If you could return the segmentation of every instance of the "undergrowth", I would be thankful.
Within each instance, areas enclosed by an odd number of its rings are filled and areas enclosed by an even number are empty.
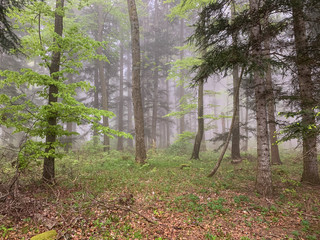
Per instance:
[[[135,164],[133,153],[113,151],[103,153],[100,148],[91,149],[87,147],[81,150],[69,153],[62,159],[57,161],[57,186],[46,187],[44,191],[37,190],[31,194],[38,201],[45,199],[50,204],[43,209],[52,207],[59,217],[72,223],[64,223],[70,228],[64,233],[64,227],[56,225],[64,236],[83,236],[87,239],[191,239],[192,234],[200,239],[261,239],[265,237],[289,239],[318,239],[320,235],[319,199],[314,188],[301,185],[299,178],[301,174],[301,162],[292,161],[292,155],[282,155],[284,165],[272,166],[273,182],[275,195],[273,199],[265,199],[254,192],[256,162],[251,154],[238,164],[231,164],[227,155],[216,175],[212,178],[206,177],[218,158],[218,153],[210,152],[201,153],[201,160],[190,160],[190,156],[185,154],[174,155],[171,151],[154,149],[149,151],[147,163],[143,165]],[[5,239],[14,236],[30,235],[43,231],[47,227],[38,228],[39,220],[32,216],[19,225],[13,223],[2,214],[3,222],[0,229],[0,235]],[[40,178],[41,166],[35,165],[21,176],[21,184],[25,185],[26,192],[41,188]],[[143,223],[141,216],[124,210],[109,210],[110,204],[119,204],[119,198],[133,209],[155,223]],[[101,209],[101,202],[107,202],[105,209]],[[293,219],[297,224],[291,224],[289,219]],[[30,226],[31,231],[26,231],[26,226]],[[68,217],[72,213],[78,217]],[[132,195],[132,199],[125,198]]]

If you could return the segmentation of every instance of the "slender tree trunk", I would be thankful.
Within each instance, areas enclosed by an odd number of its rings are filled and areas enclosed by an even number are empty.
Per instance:
[[[240,153],[240,131],[239,122],[240,124],[239,118],[240,106],[239,101],[240,103],[239,97],[239,93],[237,98],[236,95],[236,89],[238,88],[239,76],[239,69],[238,65],[234,65],[233,68],[233,108],[237,109],[235,117],[235,120],[232,133],[231,157],[233,161],[234,161],[238,162],[241,158]],[[236,33],[232,35],[233,46],[234,44],[235,48],[238,44],[238,34]],[[235,4],[234,0],[232,2],[231,10],[231,14],[232,20],[235,16]]]
[[[256,110],[257,132],[257,146],[258,164],[257,169],[256,188],[257,192],[264,196],[268,196],[272,195],[272,186],[271,171],[270,160],[269,145],[268,136],[267,119],[267,115],[266,98],[265,100],[266,92],[264,78],[261,73],[257,68],[254,73],[255,98]],[[251,29],[252,47],[252,57],[257,65],[261,67],[262,41],[262,37],[260,31],[260,22],[256,20]],[[252,16],[256,16],[257,12],[259,8],[259,0],[250,0],[250,11],[252,12]]]
[[[105,77],[104,68],[104,61],[99,60],[98,63],[99,74],[99,78],[101,86],[102,105],[102,109],[108,111],[108,90],[107,81]],[[104,23],[103,16],[102,7],[98,5],[98,31],[97,40],[101,42],[102,42],[103,27]],[[110,138],[106,135],[104,135],[104,142],[103,140],[104,147],[104,151],[109,151],[110,149]],[[109,127],[109,121],[108,117],[103,116],[103,126],[105,127]],[[102,50],[102,46],[97,49],[97,53],[101,55],[103,54]]]
[[[249,123],[249,91],[247,86],[245,93],[246,91],[246,100],[245,117],[245,134],[246,138],[245,140],[244,151],[246,152],[248,151],[249,139],[249,125],[248,127]]]
[[[240,106],[239,101],[239,95],[238,93],[238,98],[236,98],[235,92],[238,86],[239,78],[239,72],[238,67],[237,65],[233,67],[233,93],[233,107],[237,109],[235,117],[235,120],[232,132],[232,138],[231,153],[231,157],[233,161],[238,161],[241,159],[240,150],[240,131],[239,122],[240,124],[239,117],[239,112]]]
[[[166,81],[166,93],[167,93],[166,97],[167,113],[168,115],[170,111],[170,107],[169,100],[170,94],[169,81]],[[168,119],[166,122],[166,147],[169,147],[170,145],[170,122]]]
[[[185,94],[184,85],[184,72],[185,71],[181,70],[180,75],[181,75],[180,80],[181,82],[178,91],[179,91],[180,105],[182,104],[182,99]],[[181,19],[180,26],[180,40],[181,46],[183,46],[184,40],[184,19]],[[182,115],[179,121],[180,125],[179,123],[180,128],[179,131],[181,135],[185,130],[185,117],[186,116]],[[180,59],[181,61],[184,57],[184,52],[182,49],[180,52]],[[181,107],[180,110],[182,110]]]
[[[128,92],[128,97],[127,95],[128,101],[127,103],[128,107],[128,132],[131,133],[132,133],[133,128],[132,121],[132,114],[133,116],[132,107],[133,106],[132,99],[132,94],[131,90],[132,86],[131,81],[131,64],[130,51],[128,52],[127,65],[127,74]],[[128,147],[133,148],[133,139],[128,138],[127,143],[128,143]]]
[[[303,131],[302,135],[303,145],[303,165],[302,182],[308,182],[314,184],[320,184],[317,156],[317,134],[313,126],[315,126],[315,115],[314,108],[317,104],[314,94],[315,87],[311,77],[311,70],[309,66],[309,58],[306,31],[306,25],[303,18],[303,1],[299,0],[291,0],[292,6],[293,22],[295,42],[296,52],[296,64],[298,72],[298,77],[301,102]]]
[[[124,108],[123,89],[123,67],[124,63],[123,59],[124,55],[123,45],[121,41],[120,46],[120,74],[119,99],[119,105],[118,110],[119,108],[118,117],[118,129],[119,131],[123,131],[124,130],[123,123],[123,112]],[[123,144],[123,137],[118,137],[117,148],[118,151],[122,151],[124,147]]]
[[[94,84],[95,88],[94,97],[94,104],[93,102],[94,108],[99,109],[99,88],[100,90],[99,81],[99,76],[98,65],[98,61],[95,61],[94,78]],[[97,131],[97,130],[94,129],[93,134],[93,140],[95,145],[97,145],[99,143],[98,138],[99,140],[99,135]]]
[[[56,131],[57,121],[57,117],[58,113],[53,110],[48,118],[48,127],[46,135],[46,144],[45,153],[50,154],[44,158],[43,173],[42,179],[46,182],[54,185],[55,179],[55,148],[54,144],[56,141],[57,134]],[[62,37],[63,29],[63,14],[60,14],[64,6],[64,0],[56,0],[56,5],[55,20],[54,31],[58,36]],[[52,58],[50,68],[50,74],[54,81],[58,81],[60,77],[54,73],[60,72],[61,50],[53,51]],[[49,97],[48,104],[49,106],[58,101],[58,96],[57,98],[58,90],[58,86],[52,83],[49,87]],[[53,40],[55,43],[56,39]]]
[[[222,117],[221,118],[222,133],[225,133],[226,131],[226,120],[224,115],[226,114],[223,112],[221,112]]]
[[[66,152],[68,152],[72,149],[73,139],[73,135],[69,135],[71,136],[67,136],[65,148],[64,148]],[[73,122],[67,122],[66,126],[66,130],[69,132],[73,132]]]
[[[153,49],[154,53],[155,64],[154,73],[154,82],[153,99],[152,116],[151,137],[154,145],[157,146],[157,139],[156,141],[157,135],[157,127],[158,107],[158,98],[159,78],[159,55],[158,50],[159,49],[155,48]],[[155,0],[155,4],[154,25],[154,31],[155,37],[154,42],[156,47],[159,41],[158,36],[158,25],[157,27],[158,21],[158,0]]]
[[[139,22],[136,7],[135,0],[127,0],[128,6],[129,15],[131,27],[132,56],[132,96],[134,109],[134,113],[136,145],[136,154],[135,161],[141,164],[144,164],[146,159],[146,152],[144,138],[144,122],[142,102],[140,80],[140,69],[141,65],[140,50]]]
[[[195,138],[194,146],[192,154],[191,159],[199,159],[199,155],[201,143],[203,138],[204,130],[204,121],[203,114],[204,110],[203,95],[203,90],[204,82],[201,78],[201,80],[199,80],[198,94],[198,129],[197,134]]]
[[[271,67],[269,63],[268,65],[266,75],[266,80],[267,102],[268,120],[269,134],[269,138],[271,146],[271,163],[274,165],[278,165],[282,164],[281,160],[280,159],[279,151],[277,143],[276,122],[275,115],[275,103],[273,90],[272,81]],[[266,39],[264,46],[265,46],[267,57],[270,58],[270,39]]]

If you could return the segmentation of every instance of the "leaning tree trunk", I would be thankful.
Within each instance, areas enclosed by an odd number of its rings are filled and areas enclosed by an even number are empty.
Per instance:
[[[298,72],[298,79],[299,83],[302,114],[302,122],[303,130],[302,134],[303,146],[303,172],[301,181],[316,184],[320,184],[317,157],[317,150],[316,146],[317,142],[317,133],[313,126],[315,126],[315,115],[314,108],[317,104],[314,94],[315,87],[311,77],[311,70],[308,64],[309,58],[305,23],[303,17],[303,2],[300,0],[291,0],[292,6],[293,22],[295,42],[296,52],[296,64]]]
[[[202,78],[200,81],[199,79],[198,96],[198,130],[197,134],[195,138],[194,146],[192,154],[191,159],[199,159],[199,155],[201,144],[203,138],[204,130],[204,120],[203,115],[204,111],[203,94],[203,88],[204,82]]]
[[[52,184],[54,184],[55,180],[55,148],[54,144],[56,141],[57,134],[56,131],[57,121],[57,117],[58,113],[55,110],[51,111],[47,121],[48,121],[48,126],[46,136],[46,146],[45,151],[48,155],[44,158],[43,173],[42,177],[45,182]],[[63,27],[63,13],[61,12],[64,6],[64,0],[56,0],[56,5],[55,20],[54,31],[58,36],[62,37]],[[59,77],[56,73],[60,71],[61,51],[60,49],[53,52],[52,57],[50,68],[50,75],[54,81],[58,81]],[[56,84],[49,84],[49,94],[48,105],[50,106],[58,101],[58,97],[57,96],[58,92],[58,88]],[[53,42],[57,41],[54,38]]]
[[[264,79],[260,71],[260,69],[256,69],[254,73],[255,98],[256,110],[257,132],[257,147],[258,163],[257,167],[256,188],[257,192],[264,196],[268,196],[272,195],[272,186],[271,169],[270,162],[269,145],[268,136],[267,119],[266,94],[266,89]],[[262,65],[261,61],[262,47],[262,37],[260,31],[260,19],[255,19],[253,25],[251,29],[252,55],[253,60],[257,66]],[[250,0],[250,9],[252,16],[256,16],[259,8],[259,0]]]
[[[143,112],[141,91],[140,80],[140,68],[141,66],[140,49],[139,22],[136,7],[135,0],[127,0],[131,29],[132,56],[132,95],[134,110],[135,134],[136,140],[135,144],[136,150],[136,154],[135,158],[136,162],[141,164],[145,163],[146,157],[146,152],[144,138],[144,121]]]

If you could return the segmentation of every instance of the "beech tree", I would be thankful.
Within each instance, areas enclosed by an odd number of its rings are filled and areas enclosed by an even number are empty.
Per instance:
[[[198,87],[198,130],[195,139],[194,146],[192,154],[191,159],[199,159],[199,155],[201,144],[202,140],[203,142],[204,128],[204,108],[203,95],[204,81],[203,79],[198,81],[199,86]]]
[[[37,2],[25,9],[22,14],[15,12],[11,13],[22,25],[29,24],[25,30],[26,34],[21,40],[22,47],[20,52],[29,57],[30,62],[35,57],[40,56],[39,66],[43,68],[38,72],[30,67],[13,71],[8,70],[0,71],[1,80],[0,87],[13,86],[18,89],[25,87],[35,90],[32,94],[28,95],[20,91],[18,96],[4,93],[0,94],[0,115],[5,117],[0,118],[0,125],[15,128],[14,132],[24,133],[25,139],[20,148],[18,158],[19,170],[27,167],[31,161],[38,161],[44,157],[43,174],[43,180],[49,183],[55,183],[55,159],[63,155],[56,150],[64,145],[58,140],[63,136],[78,134],[64,129],[62,124],[74,122],[79,125],[86,123],[92,124],[98,132],[111,135],[130,136],[100,125],[101,116],[110,117],[115,115],[110,112],[87,107],[75,99],[78,89],[89,90],[92,86],[87,82],[68,82],[66,77],[71,73],[76,74],[84,61],[90,61],[95,59],[108,60],[103,56],[97,55],[96,50],[104,44],[94,41],[81,31],[78,23],[69,19],[67,27],[63,28],[63,0],[57,0],[56,8],[53,12],[50,6],[42,2]],[[52,26],[52,16],[56,17]],[[43,104],[46,100],[49,104]]]
[[[144,138],[144,121],[142,101],[141,93],[140,74],[141,63],[140,48],[139,23],[135,0],[127,0],[129,16],[131,28],[131,34],[132,56],[132,95],[134,110],[135,135],[135,144],[136,154],[135,158],[136,162],[141,163],[139,164],[144,164],[147,157],[146,152]]]
[[[55,148],[54,143],[56,142],[57,132],[52,130],[57,126],[57,113],[53,108],[53,111],[49,114],[48,119],[48,129],[46,132],[46,144],[45,153],[48,155],[44,157],[43,174],[43,180],[49,183],[54,183],[55,178],[54,163],[55,158],[54,156],[55,152]],[[57,36],[61,38],[63,32],[64,0],[57,0],[56,3],[55,17],[54,28],[54,32]],[[60,47],[58,43],[57,49],[53,51],[52,56],[51,63],[49,67],[50,75],[55,83],[59,80],[59,75],[56,74],[60,71],[61,52]],[[53,84],[49,84],[48,95],[49,93],[48,101],[48,105],[51,106],[58,102],[58,96],[59,90],[56,84],[52,83]],[[57,38],[53,38],[53,42],[57,42]]]

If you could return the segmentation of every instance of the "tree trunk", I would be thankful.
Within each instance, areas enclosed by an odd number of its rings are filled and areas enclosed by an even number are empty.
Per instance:
[[[48,127],[46,135],[46,144],[45,153],[50,154],[44,158],[43,173],[42,179],[46,182],[54,185],[55,179],[55,148],[54,143],[56,142],[57,132],[56,134],[57,118],[57,111],[51,111],[48,120]],[[54,31],[58,36],[62,37],[63,27],[63,14],[59,14],[62,10],[64,6],[64,0],[56,0],[56,5],[55,20]],[[55,81],[59,81],[59,76],[54,73],[59,72],[60,68],[61,54],[61,50],[53,51],[52,58],[50,68],[50,75]],[[49,95],[48,104],[49,106],[58,101],[58,97],[57,96],[58,92],[58,88],[54,83],[49,86]],[[55,43],[56,39],[53,40]]]
[[[153,142],[152,144],[156,146],[157,146],[157,140],[156,142],[157,134],[157,127],[158,107],[158,100],[159,70],[159,56],[157,48],[153,48],[154,54],[155,63],[154,74],[154,82],[153,97],[152,118],[151,133],[151,137]],[[155,4],[154,25],[154,32],[155,36],[154,43],[155,41],[155,46],[157,46],[158,40],[158,26],[157,28],[158,20],[158,0],[155,0]]]
[[[272,187],[271,170],[270,161],[269,144],[268,137],[267,118],[266,95],[266,91],[264,78],[258,68],[254,73],[255,98],[256,110],[257,132],[257,146],[258,164],[257,169],[256,188],[257,192],[264,196],[268,196],[272,195]],[[261,24],[257,19],[251,29],[252,47],[252,56],[253,60],[257,66],[262,66],[261,60],[262,48],[262,38],[260,30]],[[252,16],[256,16],[259,8],[259,0],[250,0],[250,9]]]
[[[271,67],[269,63],[268,65],[266,75],[266,80],[267,102],[268,120],[269,134],[269,138],[271,146],[271,163],[274,165],[278,165],[282,164],[282,163],[280,159],[279,151],[277,143],[276,122],[275,115],[275,103],[273,90],[272,81]],[[264,44],[266,51],[267,57],[270,58],[270,38],[266,39]]]
[[[233,68],[233,108],[236,108],[237,110],[235,114],[235,120],[232,132],[232,136],[231,155],[232,161],[236,161],[237,162],[241,159],[240,152],[240,140],[239,113],[240,111],[239,96],[240,94],[237,95],[238,97],[236,97],[236,90],[238,88],[239,80],[239,69],[238,65],[234,65]],[[234,0],[232,1],[231,12],[231,18],[233,19],[235,16],[235,4]],[[232,35],[233,46],[234,44],[235,48],[237,46],[238,34],[236,33]]]
[[[141,163],[139,164],[144,164],[146,159],[146,152],[144,138],[144,122],[142,102],[140,80],[140,69],[141,65],[140,50],[140,46],[139,25],[137,12],[136,7],[135,0],[127,0],[131,29],[132,56],[132,95],[134,111],[135,132],[136,142],[136,154],[135,158],[136,162]]]
[[[128,52],[127,65],[127,75],[128,93],[128,97],[127,95],[128,100],[127,104],[128,108],[128,131],[129,133],[133,133],[132,116],[133,115],[132,110],[132,95],[131,90],[132,86],[131,81],[131,71],[130,67],[131,67],[130,55],[130,51]],[[133,148],[133,139],[129,138],[128,137],[127,144],[128,142],[128,147]]]
[[[66,139],[66,143],[65,148],[64,148],[66,152],[68,152],[72,149],[73,139],[73,135],[69,135],[71,136],[67,136]],[[69,132],[73,132],[73,122],[67,122],[66,126],[66,130]]]
[[[123,45],[121,41],[120,46],[120,78],[119,95],[118,120],[118,129],[119,131],[123,131],[123,112],[124,108],[123,89],[123,64],[124,66],[123,60],[123,56],[124,54]],[[123,144],[123,137],[118,137],[117,148],[118,151],[122,151],[124,147]]]
[[[315,87],[311,77],[311,70],[308,64],[310,60],[309,58],[306,31],[306,26],[303,17],[303,1],[299,0],[292,0],[292,9],[296,54],[296,64],[298,73],[298,77],[301,102],[303,134],[302,132],[303,148],[303,165],[302,182],[308,182],[314,184],[320,184],[318,165],[317,160],[317,150],[316,146],[317,142],[317,134],[313,126],[315,126],[315,115],[314,108],[317,104],[314,94]]]
[[[108,111],[108,89],[107,82],[105,77],[104,68],[104,61],[100,60],[98,61],[99,77],[99,78],[101,86],[101,92],[102,100],[101,98],[102,104],[102,109]],[[97,41],[103,42],[102,41],[103,27],[104,23],[103,16],[102,7],[98,5],[98,30]],[[105,133],[103,142],[104,146],[104,151],[109,151],[110,149],[110,139]],[[108,117],[103,116],[103,126],[105,127],[109,127],[109,121]],[[102,49],[102,47],[98,47],[97,52],[100,56],[101,55],[103,54]]]
[[[98,65],[98,61],[95,61],[94,76],[94,84],[95,88],[94,95],[94,102],[93,104],[94,108],[99,109],[99,88],[100,90],[99,81],[99,76]],[[95,145],[97,145],[99,142],[99,135],[97,131],[97,130],[94,129],[93,134],[93,140]]]
[[[205,130],[204,130],[202,138],[202,142],[200,147],[200,151],[204,151],[202,152],[207,151],[206,145]]]
[[[169,81],[166,81],[166,94],[167,92],[166,99],[167,110],[166,114],[169,114],[170,112],[170,102],[169,104],[170,98],[169,99],[170,95]],[[166,125],[166,147],[169,147],[170,145],[170,122],[167,118]]]
[[[240,152],[240,140],[239,113],[239,107],[240,109],[239,102],[239,93],[237,98],[235,92],[238,86],[239,80],[239,72],[238,67],[237,65],[233,67],[233,93],[233,108],[235,108],[237,109],[235,117],[235,120],[232,132],[232,138],[231,153],[231,157],[233,161],[238,161],[241,159]]]
[[[221,112],[222,117],[221,118],[222,133],[225,133],[226,131],[226,120],[224,115],[226,114],[223,112]]]
[[[182,104],[182,99],[185,94],[184,85],[184,72],[185,71],[181,70],[180,75],[180,80],[181,82],[178,91],[179,91],[180,105]],[[184,19],[181,19],[180,26],[180,40],[181,46],[183,46],[184,40]],[[180,118],[179,123],[180,128],[179,131],[181,135],[185,130],[185,117],[183,114]],[[180,50],[180,59],[181,61],[184,57],[184,51],[182,50]],[[182,110],[181,107],[180,110]]]
[[[248,86],[246,89],[246,100],[245,117],[245,134],[246,138],[245,140],[244,151],[246,152],[248,151],[249,139],[249,127],[248,129],[249,121],[249,95]]]
[[[203,138],[204,130],[204,121],[203,114],[204,110],[203,101],[203,90],[204,82],[201,78],[201,80],[199,80],[198,94],[198,129],[197,134],[195,138],[194,146],[192,154],[191,159],[199,159],[199,155],[201,143]]]

